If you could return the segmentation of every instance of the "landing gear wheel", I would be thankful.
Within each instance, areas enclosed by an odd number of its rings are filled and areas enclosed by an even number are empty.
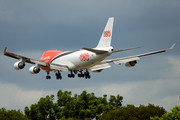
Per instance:
[[[75,76],[73,73],[72,75],[73,79]]]
[[[70,78],[74,78],[75,76],[72,72],[72,70],[70,74],[68,74],[69,79]]]
[[[91,78],[89,72],[87,70],[84,74],[86,80],[87,78],[90,79]]]
[[[60,76],[56,76],[57,81],[59,78],[61,81],[62,77]]]
[[[47,80],[52,78],[51,77],[51,76],[48,75],[50,74],[49,71],[47,71],[47,75],[46,78]]]
[[[80,78],[85,76],[83,75],[85,74],[78,74],[78,78],[79,76]]]
[[[58,76],[58,73],[54,74],[57,76]]]
[[[85,77],[85,74],[82,73],[82,69],[80,72],[80,74],[78,74],[78,77],[82,78],[80,77]]]
[[[51,79],[51,76],[46,76],[46,79]]]
[[[73,74],[68,74],[69,79],[70,78],[74,78],[76,76]]]
[[[59,72],[55,74],[56,76],[57,81],[58,79],[62,79],[61,73],[58,71]]]
[[[91,77],[89,74],[88,78],[90,79]]]

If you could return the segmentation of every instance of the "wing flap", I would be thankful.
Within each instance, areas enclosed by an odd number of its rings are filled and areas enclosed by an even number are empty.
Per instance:
[[[69,70],[70,69],[66,66],[52,63],[50,63],[49,67],[50,65],[50,69],[57,71],[57,70],[62,71],[68,72]]]
[[[137,57],[129,57],[131,58],[121,59],[117,59],[112,61],[116,64],[128,63],[127,62],[138,60],[141,58]]]
[[[43,66],[47,67],[45,66],[49,66],[49,63],[47,63],[40,61],[32,59],[31,60],[30,58],[28,63],[33,63]],[[27,61],[26,60],[26,62],[27,62]]]
[[[101,63],[99,64],[94,66],[90,68],[88,68],[92,71],[100,70],[111,67],[108,63]]]

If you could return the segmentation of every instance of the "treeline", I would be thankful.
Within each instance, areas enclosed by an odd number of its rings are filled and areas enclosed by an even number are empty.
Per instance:
[[[5,108],[1,108],[0,111],[0,120],[28,120],[27,116],[23,114],[20,110],[6,110]]]
[[[29,107],[25,107],[25,113],[29,119],[54,119],[69,118],[84,119],[86,118],[91,119],[98,118],[102,113],[107,112],[114,109],[119,108],[123,105],[122,104],[123,97],[119,95],[115,96],[111,95],[108,101],[107,100],[107,95],[105,95],[102,97],[97,97],[93,94],[95,93],[88,93],[85,91],[83,91],[80,95],[74,94],[73,98],[72,95],[73,94],[69,91],[65,91],[59,90],[57,93],[57,102],[53,104],[54,96],[55,95],[47,96],[44,98],[40,98],[40,100],[36,103],[31,105],[29,109]]]
[[[116,119],[123,120],[143,120],[145,119],[160,120],[164,118],[169,119],[171,116],[171,118],[176,117],[175,113],[178,114],[180,119],[180,107],[174,107],[172,113],[167,113],[165,109],[163,107],[155,106],[152,104],[146,105],[148,106],[140,105],[138,108],[133,105],[122,106],[123,98],[123,97],[119,95],[115,96],[114,95],[110,95],[109,99],[107,99],[107,95],[103,95],[103,97],[97,97],[92,93],[88,93],[84,91],[79,95],[75,94],[72,97],[72,93],[69,91],[65,91],[59,90],[57,93],[57,100],[58,101],[54,102],[55,100],[54,95],[43,97],[36,103],[31,105],[30,107],[26,106],[24,110],[24,114],[18,110],[19,111],[13,110],[7,110],[4,108],[0,109],[0,120],[8,119],[14,120],[18,119],[19,120],[54,120],[58,119],[65,120],[91,120],[95,118],[95,119],[102,120],[118,120]]]

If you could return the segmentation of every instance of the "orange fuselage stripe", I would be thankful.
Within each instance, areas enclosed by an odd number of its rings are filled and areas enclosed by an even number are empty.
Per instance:
[[[40,61],[48,63],[50,63],[52,59],[56,57],[58,55],[64,52],[62,51],[54,50],[50,50],[45,52],[43,52],[45,53],[41,56]],[[46,71],[52,71],[49,66],[47,67],[43,67],[43,66],[40,68]]]

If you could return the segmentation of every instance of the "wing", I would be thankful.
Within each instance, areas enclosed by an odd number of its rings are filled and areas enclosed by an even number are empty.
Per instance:
[[[4,54],[6,56],[17,59],[19,60],[19,59],[24,61],[25,62],[32,64],[38,64],[40,66],[49,67],[52,69],[50,70],[57,71],[60,70],[58,71],[63,71],[68,72],[69,71],[68,66],[58,64],[48,63],[33,59],[26,57],[16,54],[8,52],[7,51],[7,47],[5,47]]]
[[[94,72],[94,71],[103,70],[103,69],[111,67],[109,64],[104,62],[105,63],[100,63],[88,69],[90,70]]]
[[[68,72],[69,70],[68,66],[58,64],[50,63],[49,65],[51,70],[56,71],[63,71]]]
[[[175,44],[173,44],[169,49],[165,49],[157,51],[146,53],[133,56],[126,57],[122,58],[118,58],[109,60],[105,60],[94,66],[88,69],[92,70],[90,71],[95,71],[100,70],[111,67],[108,63],[112,62],[116,64],[128,63],[129,62],[135,61],[141,59],[138,57],[141,57],[151,55],[160,53],[165,52],[168,50],[170,50],[174,48]]]

